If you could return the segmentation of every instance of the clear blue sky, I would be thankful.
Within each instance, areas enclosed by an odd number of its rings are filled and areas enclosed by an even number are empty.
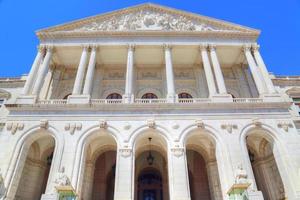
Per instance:
[[[130,6],[147,2],[151,2],[208,16],[251,27],[262,30],[259,42],[261,45],[261,52],[269,70],[278,75],[300,75],[300,0],[192,0],[155,0],[151,1],[135,0],[44,0],[40,1],[36,0],[0,0],[0,77],[7,76],[18,76],[22,74],[28,73],[36,53],[36,48],[38,41],[35,35],[35,30],[98,14]]]

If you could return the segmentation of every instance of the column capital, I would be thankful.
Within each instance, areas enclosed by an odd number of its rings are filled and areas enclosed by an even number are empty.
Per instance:
[[[251,45],[243,45],[242,50],[243,52],[250,51],[251,51]]]
[[[83,50],[84,51],[88,51],[90,49],[91,45],[89,44],[82,44],[81,46]]]
[[[95,44],[91,44],[90,47],[92,51],[94,51],[98,50],[99,46],[100,45]]]
[[[163,44],[164,51],[165,50],[172,50],[173,46],[170,44]]]
[[[128,51],[135,51],[135,46],[137,45],[133,44],[128,44],[127,47]]]
[[[209,44],[208,47],[209,51],[216,51],[216,45],[214,44]]]
[[[256,44],[254,44],[251,46],[253,51],[258,51],[260,47],[260,45]]]
[[[52,45],[45,45],[45,49],[49,52],[53,52],[54,50],[54,46]]]
[[[207,51],[208,47],[208,44],[200,44],[199,46],[199,50],[201,51],[205,51],[203,50]]]

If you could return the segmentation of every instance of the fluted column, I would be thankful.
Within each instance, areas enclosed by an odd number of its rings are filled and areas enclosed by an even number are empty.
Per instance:
[[[252,46],[253,54],[259,69],[261,72],[263,76],[263,78],[265,82],[269,93],[276,93],[276,91],[274,87],[273,83],[270,78],[269,75],[268,71],[264,62],[259,52],[259,47],[258,45],[254,45]]]
[[[92,83],[93,83],[95,67],[96,63],[96,58],[97,46],[93,46],[92,49],[89,61],[89,63],[86,75],[84,87],[83,92],[84,95],[91,95]]]
[[[125,102],[128,103],[132,102],[134,97],[133,96],[133,91],[134,73],[134,52],[135,48],[134,45],[130,45],[128,46],[127,59],[127,65],[126,78],[125,89],[125,93],[123,97]]]
[[[201,45],[200,48],[203,64],[204,69],[207,82],[209,92],[209,96],[216,94],[216,86],[214,80],[213,74],[210,63],[207,50],[207,45]]]
[[[164,45],[165,57],[166,76],[167,86],[167,97],[168,101],[173,102],[175,102],[176,98],[175,85],[174,80],[174,76],[172,60],[172,47],[169,45]]]
[[[37,77],[33,88],[32,93],[34,95],[39,95],[40,90],[44,79],[49,68],[49,65],[52,57],[53,51],[53,47],[51,46],[47,46],[46,49],[46,55],[40,68],[38,71]]]
[[[82,84],[87,61],[88,47],[89,46],[84,46],[83,49],[80,61],[77,72],[73,89],[72,95],[77,95],[81,94]]]
[[[31,89],[32,89],[32,86],[34,79],[36,76],[40,65],[45,51],[45,47],[43,46],[38,46],[38,52],[33,63],[29,74],[27,78],[26,82],[24,86],[23,93],[24,95],[28,95],[29,94]]]
[[[216,80],[220,95],[221,94],[227,94],[226,86],[225,83],[223,75],[218,59],[216,52],[216,46],[212,45],[209,45],[209,49],[212,63],[214,71],[216,78]]]
[[[261,95],[265,93],[265,92],[264,88],[263,83],[259,75],[259,72],[254,59],[251,53],[251,47],[249,46],[244,46],[243,49],[245,55],[251,71],[253,78],[257,88],[259,94]]]

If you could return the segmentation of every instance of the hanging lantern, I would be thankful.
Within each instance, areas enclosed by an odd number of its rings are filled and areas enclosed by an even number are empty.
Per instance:
[[[147,159],[148,165],[152,165],[154,161],[154,157],[152,156],[151,149],[151,142],[152,138],[150,137],[148,138],[149,142],[149,153],[146,159]]]

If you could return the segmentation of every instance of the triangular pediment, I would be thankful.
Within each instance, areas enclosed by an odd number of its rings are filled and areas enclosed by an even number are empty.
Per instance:
[[[258,35],[259,31],[254,29],[207,17],[196,14],[186,12],[153,4],[145,4],[124,9],[83,19],[46,29],[37,32],[40,33],[62,32],[67,33],[78,33],[103,32],[101,33],[110,32],[164,32],[189,32],[193,33],[208,32],[239,33],[254,34]]]

